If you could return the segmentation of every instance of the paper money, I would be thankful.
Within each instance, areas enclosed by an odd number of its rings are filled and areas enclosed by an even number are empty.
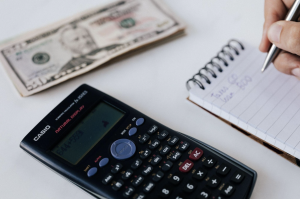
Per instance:
[[[106,6],[86,11],[54,24],[19,37],[0,47],[0,59],[2,63],[14,84],[22,96],[28,96],[87,72],[104,63],[127,52],[157,41],[173,36],[183,31],[185,26],[160,0],[126,0],[116,2]]]

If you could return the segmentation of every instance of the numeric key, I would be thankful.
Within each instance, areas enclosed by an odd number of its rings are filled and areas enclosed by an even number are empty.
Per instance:
[[[189,179],[188,183],[185,184],[183,190],[184,192],[188,193],[192,193],[196,188],[196,183],[194,181],[190,180]]]
[[[172,191],[173,190],[171,186],[165,186],[161,189],[160,193],[160,197],[165,198],[169,197]]]
[[[200,192],[197,198],[198,199],[208,199],[210,197],[211,193],[207,188],[203,188]]]
[[[169,180],[169,182],[173,184],[173,185],[177,185],[182,181],[183,177],[180,173],[175,173]]]

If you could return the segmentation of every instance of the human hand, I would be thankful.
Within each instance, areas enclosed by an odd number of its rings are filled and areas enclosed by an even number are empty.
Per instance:
[[[265,20],[263,31],[263,34],[259,49],[263,52],[268,52],[269,49],[272,43],[282,50],[274,61],[274,64],[277,69],[278,70],[284,73],[296,76],[296,77],[300,78],[300,22],[283,21],[289,10],[293,4],[295,0],[265,0],[265,6],[264,10]]]

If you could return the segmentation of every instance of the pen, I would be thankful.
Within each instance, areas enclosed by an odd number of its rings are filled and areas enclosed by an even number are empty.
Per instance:
[[[276,58],[280,51],[280,49],[273,44],[272,45],[268,53],[262,68],[261,71],[264,72],[265,70],[275,58]],[[297,21],[300,13],[300,0],[295,0],[294,4],[293,5],[289,11],[285,19],[287,21]]]

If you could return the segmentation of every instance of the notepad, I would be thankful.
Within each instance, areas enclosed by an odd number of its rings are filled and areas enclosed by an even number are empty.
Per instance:
[[[189,90],[189,100],[195,103],[210,112],[237,126],[267,143],[285,152],[300,160],[300,81],[295,77],[278,72],[272,64],[263,74],[261,70],[266,54],[262,53],[256,48],[244,42],[243,43],[232,40],[203,68],[186,83]]]

